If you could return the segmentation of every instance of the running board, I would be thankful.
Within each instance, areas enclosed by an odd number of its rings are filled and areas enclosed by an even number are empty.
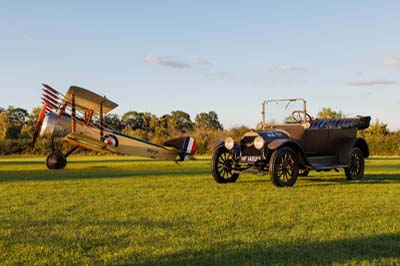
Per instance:
[[[340,168],[345,168],[349,166],[350,165],[340,164],[340,163],[335,155],[330,155],[332,156],[321,156],[309,157],[308,159],[313,169],[314,168],[316,170],[328,170]]]
[[[349,166],[347,165],[320,165],[316,164],[311,166],[317,171],[322,170],[322,171],[325,170],[329,170],[341,168],[346,168]]]

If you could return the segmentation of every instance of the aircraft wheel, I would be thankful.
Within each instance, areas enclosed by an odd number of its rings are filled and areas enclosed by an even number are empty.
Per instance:
[[[211,161],[211,171],[212,175],[216,182],[221,183],[235,182],[238,179],[239,175],[238,173],[232,173],[234,162],[232,155],[224,146],[220,146],[222,147],[217,148],[213,154]]]
[[[59,151],[56,151],[51,153],[47,156],[46,163],[48,169],[64,169],[67,163],[65,156]]]
[[[269,165],[269,171],[271,178],[272,183],[276,186],[281,187],[289,186],[293,186],[296,182],[299,170],[299,160],[294,150],[289,147],[281,147],[274,151],[271,157]]]
[[[363,177],[364,171],[364,157],[362,152],[358,147],[354,147],[351,153],[350,166],[346,168],[344,168],[347,180],[359,180]]]

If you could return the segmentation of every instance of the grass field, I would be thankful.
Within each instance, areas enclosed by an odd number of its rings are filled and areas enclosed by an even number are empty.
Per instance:
[[[209,158],[179,164],[126,157],[77,157],[71,156],[65,170],[46,170],[42,157],[0,157],[0,265],[222,265],[400,265],[400,158],[374,158],[367,160],[365,180],[358,182],[346,182],[343,172],[311,172],[309,177],[300,179],[293,188],[280,189],[272,186],[268,176],[243,174],[236,183],[220,185],[213,181],[209,171]]]

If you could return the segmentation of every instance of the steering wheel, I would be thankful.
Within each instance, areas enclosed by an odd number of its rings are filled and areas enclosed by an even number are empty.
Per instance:
[[[291,114],[291,118],[292,118],[297,122],[304,122],[303,120],[304,118],[304,112],[306,116],[306,120],[305,122],[311,122],[313,120],[311,116],[307,113],[306,113],[302,110],[293,110]]]

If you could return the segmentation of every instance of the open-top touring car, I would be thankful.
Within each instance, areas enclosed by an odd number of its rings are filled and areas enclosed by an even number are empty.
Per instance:
[[[281,187],[294,185],[298,176],[307,176],[310,170],[325,171],[342,168],[345,170],[345,174],[348,180],[357,180],[362,178],[364,173],[364,158],[369,157],[369,149],[365,140],[357,137],[357,131],[368,128],[371,118],[367,116],[357,116],[353,118],[339,119],[313,119],[307,112],[305,99],[280,99],[278,100],[267,100],[262,103],[262,120],[258,126],[259,130],[253,130],[244,134],[240,141],[235,142],[231,136],[217,142],[211,161],[211,174],[218,183],[235,182],[242,171],[253,169],[262,174],[269,174],[274,185]],[[278,123],[274,120],[266,121],[266,106],[283,105],[285,110],[291,105],[300,104],[301,107],[290,112],[288,116],[284,118],[282,123]]]

